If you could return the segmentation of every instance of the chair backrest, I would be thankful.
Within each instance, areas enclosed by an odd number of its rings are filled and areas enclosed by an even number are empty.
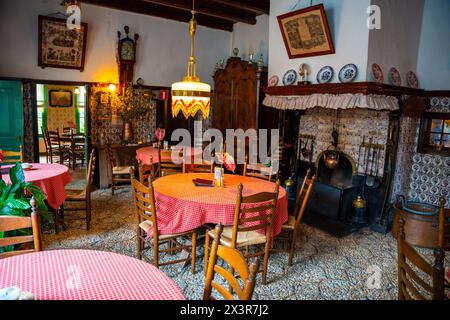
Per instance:
[[[139,180],[142,184],[146,185],[147,184],[149,179],[152,180],[155,178],[155,174],[153,165],[149,166],[143,164],[141,160],[138,160],[138,168]],[[149,163],[153,163],[153,158],[151,155],[149,158]],[[133,174],[134,176],[134,171]]]
[[[262,230],[266,230],[266,235],[269,239],[272,233],[273,219],[275,214],[279,191],[280,181],[278,180],[275,186],[274,192],[264,192],[244,197],[242,195],[243,185],[239,183],[238,188],[236,204],[234,217],[231,243],[231,247],[236,248],[238,233],[251,231]]]
[[[15,151],[5,150],[2,151],[3,157],[3,158],[2,162],[5,164],[12,163],[23,162],[23,148],[21,144],[19,147],[19,151]]]
[[[90,193],[93,183],[94,176],[96,165],[96,160],[95,149],[92,149],[89,159],[87,171],[87,187],[86,185],[87,190],[86,194],[88,195]]]
[[[14,245],[19,245],[31,243],[34,243],[34,249],[21,249],[14,251],[9,251],[4,253],[0,253],[0,259],[16,255],[37,251],[41,251],[42,247],[41,246],[40,230],[39,217],[35,199],[33,198],[29,201],[32,208],[31,217],[4,216],[0,216],[0,232],[4,232],[29,228],[33,231],[33,235],[22,236],[15,236],[3,238],[0,238],[0,247],[4,247]]]
[[[439,201],[439,228],[438,245],[444,249],[446,251],[450,251],[450,209],[445,209],[446,202],[445,198],[441,197]]]
[[[56,131],[53,131],[47,130],[49,146],[52,149],[56,149],[56,151],[60,151],[61,149],[61,142],[60,137],[59,130],[57,127]]]
[[[186,169],[184,159],[183,160],[182,164],[176,164],[171,161],[172,150],[166,150],[159,148],[158,151],[158,172],[160,177],[167,175],[181,173],[185,173]]]
[[[215,298],[211,295],[214,288],[221,296],[227,300],[234,300],[234,296],[228,289],[216,282],[214,282],[215,275],[218,274],[226,281],[236,295],[238,300],[251,300],[256,282],[256,277],[259,267],[259,263],[257,258],[254,258],[248,267],[246,260],[238,250],[220,245],[220,239],[223,229],[222,225],[217,225],[215,229],[215,235],[211,250],[206,274],[203,298],[205,300],[210,300]],[[238,276],[244,283],[243,288],[240,284],[235,275],[216,263],[219,257],[228,264],[232,270],[236,271]]]
[[[309,169],[306,175],[301,188],[298,194],[295,206],[294,213],[296,220],[296,227],[299,225],[302,219],[308,203],[311,194],[313,189],[314,183],[316,179],[316,178],[315,174],[312,178],[309,178]]]
[[[84,149],[85,140],[85,135],[82,133],[72,133],[70,137],[71,137],[71,143],[72,147],[83,147]]]
[[[405,241],[405,221],[402,215],[399,220],[399,234],[397,238],[398,250],[398,296],[399,300],[444,300],[445,295],[444,258],[444,250],[441,248],[434,248],[434,261],[432,265],[427,261],[416,251],[412,245]]]
[[[278,178],[278,174],[277,172],[273,173],[273,168],[272,166],[268,167],[263,164],[249,164],[248,155],[246,155],[244,163],[243,172],[243,176],[247,176],[254,177],[270,181],[272,181],[273,178],[277,179]]]
[[[63,127],[63,132],[64,134],[68,134],[72,133],[72,128],[70,127]]]
[[[47,139],[48,134],[47,129],[44,129],[44,127],[41,127],[41,131],[45,146],[47,153],[48,151],[48,147],[49,147]]]
[[[108,157],[108,161],[110,162],[110,170],[113,170],[113,168],[115,165],[115,159],[114,154],[112,148],[110,144],[106,144],[106,149]]]
[[[154,241],[158,241],[158,233],[154,191],[152,182],[149,177],[148,186],[146,186],[134,178],[134,174],[130,169],[132,191],[133,197],[133,201],[136,212],[139,224],[145,220],[152,222],[153,232],[153,237]]]

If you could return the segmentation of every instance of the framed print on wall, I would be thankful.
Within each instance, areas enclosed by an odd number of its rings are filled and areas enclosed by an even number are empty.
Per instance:
[[[290,59],[315,56],[331,54],[335,54],[335,49],[333,43],[325,11],[323,4],[320,4],[278,16],[279,25],[288,54]]]
[[[50,90],[48,94],[49,94],[49,106],[52,107],[65,107],[70,108],[72,105],[72,92],[68,90]]]
[[[44,68],[47,67],[71,69],[78,69],[80,72],[84,70],[85,54],[86,49],[87,29],[88,27],[86,23],[81,23],[81,29],[71,29],[67,28],[67,20],[39,15],[39,23],[38,30],[39,34],[38,65]]]

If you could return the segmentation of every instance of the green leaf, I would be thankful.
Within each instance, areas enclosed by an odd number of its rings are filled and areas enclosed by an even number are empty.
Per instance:
[[[26,201],[22,199],[10,199],[8,198],[5,202],[6,205],[13,209],[25,210],[29,210],[31,207],[28,201]]]
[[[21,183],[25,183],[25,177],[20,163],[16,163],[10,170],[9,174],[12,185],[20,184]]]
[[[23,210],[18,209],[14,209],[8,206],[4,206],[4,207],[0,209],[0,215],[13,216],[27,216],[24,212]]]

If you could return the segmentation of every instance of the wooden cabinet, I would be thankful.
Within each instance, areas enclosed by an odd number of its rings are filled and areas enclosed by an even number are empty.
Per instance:
[[[262,101],[262,92],[260,88],[267,84],[267,73],[266,69],[258,70],[257,65],[242,60],[236,57],[228,58],[226,68],[217,70],[214,76],[214,82],[213,119],[212,123],[213,127],[223,132],[227,129],[235,129],[239,128],[246,130],[251,128],[255,129],[259,129],[259,115],[260,105]]]

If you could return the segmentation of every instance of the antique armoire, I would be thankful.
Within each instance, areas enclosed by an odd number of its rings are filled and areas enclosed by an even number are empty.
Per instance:
[[[230,57],[224,69],[218,69],[214,76],[214,86],[213,118],[212,127],[221,130],[224,134],[226,129],[241,129],[246,130],[251,128],[256,129],[261,128],[260,120],[263,94],[261,88],[267,84],[267,68],[259,69],[257,64],[245,61],[237,57]]]

